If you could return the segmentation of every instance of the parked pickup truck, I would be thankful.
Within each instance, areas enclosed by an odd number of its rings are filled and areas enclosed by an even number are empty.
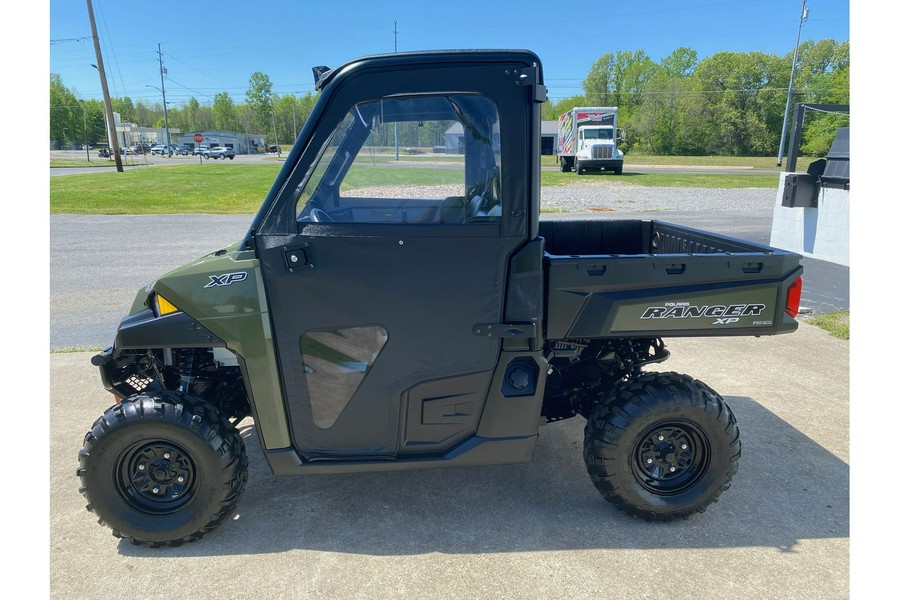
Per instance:
[[[109,348],[93,357],[103,384],[117,399],[86,434],[77,472],[88,506],[117,535],[138,543],[173,545],[196,540],[230,519],[248,477],[248,460],[237,425],[249,416],[273,474],[342,473],[530,462],[541,425],[575,417],[586,419],[583,454],[588,474],[602,496],[626,513],[648,520],[677,520],[705,510],[731,484],[742,449],[735,418],[718,392],[688,375],[643,368],[668,358],[665,336],[762,336],[794,332],[801,291],[800,256],[781,250],[654,220],[540,221],[540,104],[546,100],[541,62],[528,51],[449,51],[385,55],[358,59],[338,69],[314,68],[320,98],[243,239],[174,270],[141,289]],[[390,137],[396,122],[443,131],[453,126],[465,161],[432,186],[433,170],[374,164],[367,149]]]

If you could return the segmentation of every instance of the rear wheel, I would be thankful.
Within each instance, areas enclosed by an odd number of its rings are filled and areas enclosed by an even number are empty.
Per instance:
[[[738,467],[741,447],[736,421],[729,408],[717,393],[701,382],[677,373],[647,373],[633,380],[620,384],[605,401],[596,407],[585,427],[584,460],[593,483],[605,498],[625,513],[651,521],[669,521],[702,512],[727,489]]]
[[[581,166],[577,158],[575,158],[574,161],[574,169],[577,175],[581,175],[584,174],[584,170]]]
[[[100,523],[109,526],[116,537],[126,538],[135,544],[145,543],[155,546],[180,544],[197,540],[223,523],[235,508],[247,479],[248,463],[243,441],[235,428],[212,406],[199,399],[168,392],[135,395],[108,409],[85,436],[77,473],[81,481],[81,491],[88,501],[87,508],[100,518]]]

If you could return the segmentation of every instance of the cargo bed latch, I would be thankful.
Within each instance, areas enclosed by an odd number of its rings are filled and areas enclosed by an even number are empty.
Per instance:
[[[525,324],[478,324],[473,327],[473,334],[480,337],[509,338],[534,338],[537,336],[536,323],[527,323]]]

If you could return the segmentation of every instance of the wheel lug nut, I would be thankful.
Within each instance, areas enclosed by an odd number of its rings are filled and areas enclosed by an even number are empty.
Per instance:
[[[171,455],[169,455],[171,454],[167,452],[163,454],[165,459],[169,459]]]
[[[661,434],[656,438],[660,441],[663,441],[665,439],[663,435]]]
[[[145,465],[141,464],[139,466],[138,464],[138,469],[142,471],[145,470]]]
[[[183,476],[179,476],[177,479],[177,480],[179,483],[183,483],[184,482],[184,478]]]
[[[158,487],[154,487],[152,490],[152,491],[154,494],[159,493],[159,489]]]
[[[670,466],[669,470],[670,472],[674,472],[676,471],[676,467],[674,466]]]
[[[653,459],[651,458],[647,458],[646,460],[647,464],[651,464],[653,463]]]
[[[686,450],[688,447],[686,443],[682,442],[681,446],[680,446],[682,450]]]

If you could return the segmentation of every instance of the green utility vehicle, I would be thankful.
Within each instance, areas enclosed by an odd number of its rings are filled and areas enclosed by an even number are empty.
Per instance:
[[[355,60],[338,69],[314,68],[321,96],[243,240],[172,271],[141,290],[116,333],[113,345],[91,359],[116,401],[86,434],[77,472],[87,504],[116,535],[140,544],[173,545],[196,540],[222,523],[234,509],[248,477],[248,458],[236,425],[250,416],[273,474],[344,473],[530,462],[542,424],[578,416],[585,418],[584,459],[590,477],[602,495],[625,513],[649,520],[671,520],[702,512],[731,482],[742,449],[734,416],[715,390],[687,375],[643,371],[644,366],[668,358],[662,336],[772,335],[794,331],[801,290],[799,255],[697,230],[649,220],[540,221],[540,103],[547,99],[540,60],[528,51],[448,51],[377,56]],[[447,146],[428,167],[393,159],[397,142],[410,147]]]

